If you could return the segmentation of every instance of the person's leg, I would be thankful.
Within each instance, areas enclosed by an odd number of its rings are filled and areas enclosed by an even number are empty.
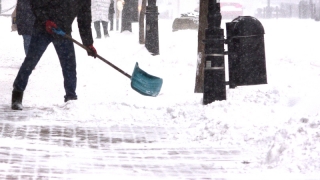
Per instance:
[[[21,66],[13,84],[11,107],[14,110],[21,110],[23,109],[22,102],[23,97],[23,93],[27,85],[29,77],[37,63],[38,63],[45,50],[52,39],[48,34],[36,34],[32,36],[30,44],[28,49],[27,54]]]
[[[101,37],[100,23],[100,21],[96,21],[95,20],[94,25],[96,31],[97,37],[96,38],[100,39]]]
[[[31,35],[22,35],[23,37],[24,45],[25,55],[27,55],[30,43],[31,39]]]
[[[113,22],[114,24],[113,14],[110,18],[110,31],[113,31]]]
[[[105,37],[109,37],[108,30],[108,22],[104,21],[102,21],[101,20],[104,31],[104,35]]]
[[[29,77],[35,67],[36,66],[47,47],[52,40],[52,38],[49,34],[45,33],[34,33],[34,35],[32,35],[31,41],[29,45],[28,52],[21,66],[13,84],[13,86],[14,90],[23,92],[25,89],[27,85]]]
[[[54,39],[53,42],[55,48],[59,58],[62,71],[64,79],[64,86],[66,94],[64,97],[66,102],[69,100],[76,100],[77,98],[76,91],[77,81],[76,64],[76,60],[74,46],[73,42],[68,39],[64,38],[60,38],[58,39]]]

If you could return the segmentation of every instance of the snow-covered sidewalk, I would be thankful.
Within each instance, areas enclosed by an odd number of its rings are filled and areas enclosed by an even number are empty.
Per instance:
[[[320,179],[320,148],[319,143],[320,113],[320,67],[318,49],[314,44],[320,37],[318,31],[320,24],[312,20],[287,19],[269,20],[261,20],[266,32],[265,36],[268,80],[268,84],[227,90],[227,100],[215,102],[206,106],[202,106],[202,94],[193,94],[197,59],[197,32],[193,30],[172,32],[170,20],[159,20],[160,56],[152,56],[143,45],[139,45],[138,40],[137,24],[133,25],[134,33],[110,31],[110,38],[95,41],[95,46],[99,54],[130,74],[137,61],[142,69],[153,75],[163,78],[164,84],[158,97],[144,97],[130,88],[130,80],[101,61],[87,56],[84,50],[76,46],[79,100],[69,103],[63,103],[64,91],[62,73],[57,56],[51,44],[30,77],[29,83],[24,95],[23,104],[27,109],[17,113],[10,110],[12,84],[24,57],[22,37],[10,31],[10,17],[0,17],[0,38],[2,42],[0,46],[0,119],[0,179],[16,177],[24,180],[23,176],[34,178],[39,177],[57,179],[75,179],[93,177],[102,179],[117,174],[120,179],[134,175],[149,178],[194,179],[223,177],[231,179],[258,179]],[[72,36],[77,40],[81,40],[75,22]]]
[[[249,157],[254,154],[246,154],[238,149],[220,146],[216,147],[200,145],[196,143],[177,143],[173,136],[178,133],[177,129],[170,127],[135,125],[90,126],[89,124],[80,126],[70,125],[31,125],[23,120],[15,120],[9,121],[1,121],[0,126],[0,179],[85,179],[92,178],[101,180],[110,178],[119,180],[132,179],[195,179],[229,179],[256,179],[258,175],[263,180],[283,178],[281,179],[315,179],[319,177],[311,174],[306,175],[296,174],[290,174],[277,170],[270,171],[259,169],[260,164]]]
[[[21,123],[7,122],[0,124],[1,139],[0,156],[0,179],[86,179],[90,178],[99,179],[104,179],[108,178],[117,179],[145,179],[158,179],[162,178],[169,179],[212,179],[214,175],[226,172],[237,172],[245,166],[249,166],[239,159],[239,151],[230,149],[216,148],[199,146],[198,144],[177,144],[173,139],[167,138],[177,133],[174,128],[150,126],[124,125],[120,126],[116,125],[107,127],[88,126],[28,125]]]

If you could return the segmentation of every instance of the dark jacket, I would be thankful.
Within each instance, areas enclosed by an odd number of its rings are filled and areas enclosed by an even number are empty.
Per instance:
[[[72,23],[77,16],[78,28],[79,26],[79,31],[82,41],[85,46],[92,45],[93,43],[92,33],[91,26],[91,0],[31,0],[31,4],[32,10],[36,18],[34,28],[39,31],[46,32],[45,27],[46,20],[50,20],[57,24],[58,27],[68,34],[71,34],[72,28]]]
[[[35,18],[31,9],[30,2],[30,0],[18,0],[17,3],[16,12],[16,16],[17,30],[19,35],[31,35],[33,30],[33,26],[34,24]]]

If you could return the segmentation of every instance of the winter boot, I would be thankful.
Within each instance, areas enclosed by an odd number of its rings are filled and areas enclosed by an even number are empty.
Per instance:
[[[21,110],[23,109],[22,102],[23,96],[23,92],[19,91],[17,91],[13,90],[12,93],[12,101],[11,108],[14,110]]]
[[[70,97],[68,96],[64,96],[64,102],[66,102],[70,100],[77,100],[77,96]]]

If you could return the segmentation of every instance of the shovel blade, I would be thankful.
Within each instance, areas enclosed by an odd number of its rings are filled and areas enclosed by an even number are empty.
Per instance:
[[[161,78],[151,75],[140,69],[137,62],[136,63],[131,79],[131,86],[134,90],[143,95],[147,96],[151,96],[156,97],[159,93],[161,89],[163,81]]]

